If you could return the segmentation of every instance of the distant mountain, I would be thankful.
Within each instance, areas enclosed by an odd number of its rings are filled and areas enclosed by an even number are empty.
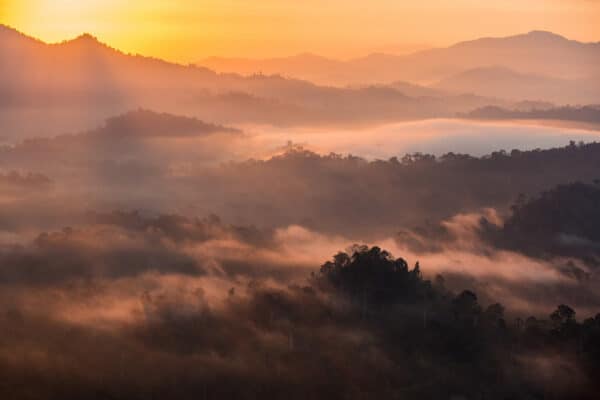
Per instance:
[[[569,79],[585,78],[598,75],[597,65],[600,60],[600,42],[592,43],[584,43],[568,39],[550,32],[540,31],[533,31],[528,33],[502,38],[485,38],[459,43],[448,48],[430,52],[428,56],[437,58],[439,62],[460,63],[456,71],[492,65],[503,66],[521,73],[528,74],[544,75]]]
[[[123,53],[100,42],[91,35],[83,35],[75,39],[56,44],[47,44],[6,27],[1,27],[0,35],[0,124],[6,137],[50,136],[69,131],[79,131],[90,125],[97,125],[110,116],[138,108],[158,110],[180,115],[193,116],[203,120],[229,125],[242,123],[290,125],[341,124],[370,123],[449,116],[487,105],[509,106],[505,101],[477,96],[448,96],[438,91],[407,84],[377,85],[362,85],[352,88],[321,86],[302,80],[286,78],[279,75],[258,75],[219,74],[206,68],[169,63],[158,59]],[[303,60],[314,60],[314,56],[304,55]]]
[[[377,87],[384,87],[393,89],[398,91],[407,96],[414,97],[443,97],[448,96],[453,94],[453,93],[440,89],[412,83],[403,81],[398,81],[387,84],[357,85],[348,86],[352,88]]]
[[[533,119],[571,121],[600,124],[600,106],[566,107],[557,107],[541,109],[532,109],[527,111],[521,110],[512,110],[494,106],[486,106],[488,107],[479,108],[463,115],[465,117],[479,119],[492,119],[496,120],[509,119]]]
[[[496,97],[513,100],[521,100],[525,99],[550,101],[565,104],[592,103],[600,101],[600,79],[577,79],[571,80],[548,77],[539,75],[519,73],[507,68],[498,66],[491,66],[472,69],[450,76],[433,85],[436,89],[452,92],[467,93],[476,93],[482,96]]]
[[[87,34],[58,44],[48,44],[20,33],[8,27],[0,26],[0,125],[6,140],[55,135],[66,132],[80,131],[91,125],[98,125],[108,117],[134,109],[152,109],[226,125],[243,124],[303,125],[362,124],[429,118],[450,117],[486,106],[516,109],[522,100],[534,101],[538,104],[550,101],[557,104],[600,103],[598,85],[593,79],[572,80],[521,72],[501,65],[464,70],[462,65],[473,59],[439,55],[458,51],[463,55],[489,52],[488,45],[504,51],[506,60],[513,60],[507,52],[538,42],[546,43],[544,52],[552,52],[547,47],[565,48],[590,55],[598,45],[578,43],[547,34],[536,33],[503,39],[483,39],[454,46],[448,49],[427,51],[405,57],[376,55],[349,62],[338,62],[306,54],[295,58],[278,60],[281,67],[320,65],[313,72],[326,68],[328,74],[351,77],[358,70],[367,82],[345,87],[320,86],[307,81],[276,75],[257,75],[220,74],[206,68],[169,63],[159,59],[122,53]],[[445,75],[438,83],[429,87],[395,79],[383,84],[374,84],[367,81],[410,74],[411,68],[416,72],[430,76]],[[575,55],[564,60],[564,64],[577,63]],[[484,61],[493,62],[493,56],[487,55]]]
[[[109,137],[114,138],[141,137],[145,138],[162,137],[187,137],[202,136],[217,133],[239,134],[241,131],[231,128],[204,122],[197,119],[150,111],[141,109],[136,111],[132,111],[125,114],[107,119],[104,126],[96,130],[90,132],[89,135],[105,138]]]
[[[344,68],[344,63],[340,61],[331,59],[308,53],[304,53],[296,56],[264,59],[262,60],[243,58],[212,57],[201,60],[198,64],[216,71],[227,73],[236,73],[244,75],[263,74],[276,74],[308,80],[312,82],[320,83],[334,81],[336,77],[337,72]]]
[[[3,93],[2,102],[26,101],[30,90],[38,94],[47,94],[47,98],[36,98],[38,102],[45,100],[53,104],[57,99],[51,96],[59,92],[61,99],[68,101],[79,97],[85,99],[89,93],[104,94],[108,102],[131,95],[132,90],[160,86],[187,88],[193,82],[205,83],[216,76],[214,72],[201,68],[192,68],[169,63],[153,58],[125,54],[102,43],[87,33],[72,40],[54,44],[47,44],[3,26],[0,30],[0,41],[1,67],[4,72],[0,77],[0,83]]]
[[[492,65],[506,68],[521,74],[529,74],[568,79],[600,79],[598,68],[600,64],[600,43],[583,43],[568,39],[550,32],[533,31],[528,33],[501,38],[483,38],[459,43],[446,48],[431,49],[401,56],[378,53],[347,61],[339,61],[317,58],[312,59],[300,57],[290,57],[285,62],[270,60],[247,60],[239,66],[234,60],[219,59],[219,63],[204,59],[200,64],[210,66],[219,71],[251,73],[261,71],[267,71],[303,79],[309,79],[317,83],[338,85],[386,83],[398,81],[433,83],[466,70],[488,67]],[[331,70],[335,67],[335,75]]]
[[[100,126],[84,131],[48,137],[29,138],[18,142],[11,146],[0,146],[0,163],[5,171],[41,171],[53,180],[74,179],[82,181],[102,179],[106,185],[125,183],[138,185],[144,179],[152,179],[161,176],[182,173],[192,164],[197,166],[224,161],[226,150],[245,140],[241,130],[204,122],[198,119],[140,109],[109,118]],[[43,177],[13,173],[7,174],[0,171],[0,189],[13,190],[43,187]],[[39,167],[31,169],[20,168],[27,165]]]

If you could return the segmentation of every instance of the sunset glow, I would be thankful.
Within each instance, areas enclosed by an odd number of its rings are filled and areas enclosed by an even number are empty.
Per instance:
[[[0,399],[339,400],[389,399],[584,400],[600,397],[600,0],[0,0]]]
[[[333,0],[325,3],[314,0],[300,2],[275,0],[252,1],[234,0],[219,1],[213,0],[128,0],[1,0],[0,21],[49,42],[55,42],[72,38],[84,32],[89,32],[125,51],[146,54],[183,62],[190,62],[209,56],[262,57],[311,52],[339,57],[359,56],[374,51],[397,51],[426,46],[444,46],[476,36],[502,36],[536,29],[553,31],[579,41],[596,41],[600,39],[600,2],[584,0],[565,1],[555,0],[539,0],[484,2],[469,0],[446,1],[442,0],[409,1],[379,0],[374,2]]]

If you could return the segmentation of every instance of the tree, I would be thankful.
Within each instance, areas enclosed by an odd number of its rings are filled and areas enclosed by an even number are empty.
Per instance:
[[[429,282],[427,282],[421,276],[418,262],[413,270],[409,270],[407,262],[402,258],[395,258],[388,252],[377,247],[354,246],[352,256],[345,253],[339,253],[331,260],[322,265],[319,276],[332,287],[347,294],[353,299],[375,305],[388,305],[400,302],[417,302],[432,294],[433,290]]]
[[[558,326],[569,324],[575,322],[575,316],[576,312],[572,308],[567,305],[562,304],[557,307],[557,309],[550,315],[550,319]]]
[[[452,304],[455,320],[469,324],[475,325],[481,313],[481,307],[479,306],[476,294],[468,290],[463,290],[452,302]]]

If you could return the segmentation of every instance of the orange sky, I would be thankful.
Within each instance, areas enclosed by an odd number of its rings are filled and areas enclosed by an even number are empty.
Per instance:
[[[219,0],[0,0],[0,21],[31,35],[53,42],[71,38],[83,32],[90,32],[106,42],[125,51],[150,55],[183,62],[191,62],[211,55],[253,57],[289,55],[307,51],[335,57],[352,57],[374,51],[401,49],[406,45],[424,44],[438,46],[483,36],[503,36],[537,29],[548,30],[582,41],[600,41],[600,1],[592,0],[423,0],[413,1],[391,0]]]

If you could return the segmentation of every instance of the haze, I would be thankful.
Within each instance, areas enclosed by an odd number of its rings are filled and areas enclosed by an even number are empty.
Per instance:
[[[0,399],[175,399],[307,399],[596,400],[600,391],[600,119],[600,39],[597,1],[576,0],[371,2],[343,1],[43,1],[1,1],[0,6]]]
[[[114,0],[1,0],[0,5],[0,21],[52,43],[73,38],[83,32],[89,32],[125,52],[138,53],[186,63],[210,56],[245,57],[256,58],[293,55],[308,52],[336,58],[345,58],[361,56],[377,51],[405,52],[426,46],[440,47],[476,37],[503,36],[535,29],[557,32],[580,41],[596,41],[600,36],[600,5],[597,1],[577,0],[514,0],[487,2],[467,0],[447,1],[443,0],[407,1],[381,0],[374,1],[336,0],[326,2],[275,0],[252,1],[134,0],[125,2]]]

